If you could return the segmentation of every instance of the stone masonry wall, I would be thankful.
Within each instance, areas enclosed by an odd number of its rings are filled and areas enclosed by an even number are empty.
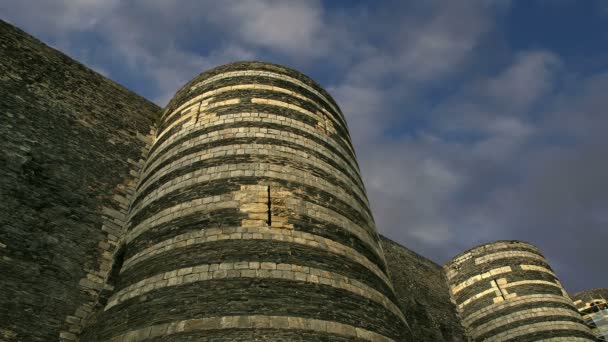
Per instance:
[[[309,78],[291,69],[266,63],[240,62],[216,68],[198,76],[181,89],[167,106],[131,205],[124,245],[124,260],[113,293],[104,309],[84,335],[85,341],[248,341],[253,340],[286,341],[411,341],[410,330],[396,300],[343,115],[329,95]]]
[[[569,342],[582,341],[594,341],[594,338],[541,252],[532,244],[516,241],[499,241],[474,248],[457,256],[444,266],[452,299],[456,305],[468,335],[475,341],[516,341],[520,342],[548,340]]]
[[[0,21],[0,341],[51,341],[76,339],[85,317],[93,310],[104,289],[111,290],[104,282],[112,267],[113,256],[128,203],[145,148],[155,112],[161,111],[158,107],[5,22]]]
[[[467,340],[455,307],[450,300],[449,290],[446,281],[445,275],[441,266],[382,236],[381,240],[388,267],[390,278],[394,286],[400,307],[406,316],[413,332],[414,340],[418,342],[463,342]]]

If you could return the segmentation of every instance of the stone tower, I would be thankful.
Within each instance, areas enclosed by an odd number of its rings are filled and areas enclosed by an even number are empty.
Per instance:
[[[398,307],[344,118],[331,96],[313,81],[299,72],[277,65],[255,62],[239,62],[215,68],[196,77],[176,93],[164,112],[129,210],[126,233],[111,277],[114,289],[103,310],[83,335],[83,340],[100,341],[184,340],[215,341],[281,340],[298,341],[411,341],[405,317]]]
[[[467,334],[475,341],[594,341],[594,337],[582,320],[581,316],[544,257],[536,247],[528,243],[516,241],[498,241],[473,248],[453,258],[445,267],[451,298],[456,305]]]

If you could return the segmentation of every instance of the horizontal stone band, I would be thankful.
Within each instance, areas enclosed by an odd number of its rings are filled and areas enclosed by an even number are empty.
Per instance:
[[[476,312],[466,317],[463,317],[463,326],[470,326],[474,322],[481,318],[504,309],[524,304],[532,303],[553,302],[561,303],[569,305],[572,305],[571,301],[562,296],[545,294],[536,294],[532,295],[528,295],[516,297],[506,301],[495,303]]]
[[[212,148],[176,161],[173,165],[166,166],[166,170],[159,170],[155,173],[159,178],[170,172],[188,168],[193,162],[202,163],[209,160],[213,161],[219,158],[227,162],[232,157],[244,156],[261,159],[274,157],[284,163],[291,162],[295,165],[288,165],[293,170],[282,172],[290,174],[294,172],[305,173],[292,167],[302,165],[301,168],[318,169],[320,173],[331,175],[336,178],[335,184],[323,179],[313,179],[317,182],[308,182],[309,186],[320,182],[323,189],[334,189],[332,193],[341,195],[344,201],[363,213],[367,212],[365,205],[365,195],[358,190],[349,178],[343,176],[329,165],[311,155],[305,156],[297,151],[287,147],[277,148],[268,144],[255,144],[249,145],[240,144],[236,145],[226,145]],[[168,180],[157,186],[151,191],[146,191],[147,187],[141,187],[138,193],[138,198],[143,194],[148,196],[140,198],[137,206],[131,208],[130,216],[134,216],[145,203],[157,198],[159,193],[169,187],[192,185],[196,183],[195,179],[199,176],[216,172],[219,167],[215,163],[203,168],[199,168],[187,173],[180,173],[180,177]],[[277,165],[270,163],[265,163],[269,170],[279,172],[284,170],[287,165]],[[352,192],[347,192],[341,185],[349,185]],[[303,176],[295,178],[303,181]],[[221,165],[234,165],[235,160],[230,164]]]
[[[279,329],[313,331],[323,333],[332,334],[371,341],[384,342],[394,342],[394,340],[383,335],[357,327],[337,322],[289,316],[277,316],[251,315],[249,316],[235,316],[209,317],[172,322],[151,326],[126,333],[115,337],[109,340],[109,342],[138,342],[158,337],[167,336],[184,332],[197,331],[227,329],[246,329],[250,328],[261,329]]]
[[[405,318],[395,304],[378,291],[356,280],[345,277],[339,274],[305,266],[270,262],[252,262],[245,261],[234,263],[204,264],[192,267],[188,267],[159,274],[138,282],[120,290],[111,297],[104,311],[127,300],[144,294],[159,288],[179,285],[215,279],[236,278],[272,278],[293,280],[326,285],[346,290],[381,304],[400,318],[405,323]]]
[[[458,269],[460,269],[461,265],[469,261],[474,258],[480,257],[495,251],[503,249],[509,249],[516,248],[527,249],[540,255],[538,248],[533,245],[524,242],[506,241],[504,242],[498,242],[477,247],[463,253],[452,259],[449,263],[444,266],[446,275],[449,281],[459,274]]]
[[[179,235],[147,248],[141,251],[125,261],[121,270],[121,273],[148,258],[173,249],[204,243],[221,240],[274,240],[300,244],[325,250],[340,255],[347,257],[364,266],[385,282],[386,285],[392,288],[391,283],[386,275],[377,266],[355,250],[332,240],[308,233],[300,232],[289,229],[274,228],[268,227],[243,227],[231,228],[226,227],[222,228],[212,228],[190,233]],[[236,232],[227,233],[223,233],[227,230],[231,230]]]
[[[182,208],[194,206],[196,198],[192,198],[201,195],[191,196],[192,201],[185,201],[169,208],[164,204],[154,212],[147,213],[149,209],[147,208],[153,200],[160,203],[165,203],[164,197],[182,193],[187,189],[194,187],[200,188],[199,184],[204,182],[224,180],[229,181],[237,181],[237,177],[259,177],[270,181],[284,181],[321,192],[321,189],[332,190],[328,195],[333,197],[334,201],[331,205],[318,201],[316,205],[312,202],[310,197],[306,200],[302,199],[294,194],[290,199],[296,201],[305,201],[307,206],[314,206],[327,222],[337,223],[345,229],[360,237],[364,241],[372,241],[376,240],[371,216],[360,203],[339,188],[317,177],[313,178],[309,176],[304,172],[294,168],[266,163],[245,163],[241,164],[226,164],[219,168],[226,168],[226,171],[219,171],[214,168],[197,170],[187,176],[183,176],[184,180],[179,183],[160,188],[149,194],[147,200],[142,202],[141,210],[130,213],[129,220],[135,225],[129,235],[136,235],[141,231],[146,230],[145,226],[155,221],[178,211]],[[238,205],[230,205],[232,196],[231,191],[217,196],[223,196],[227,200],[226,207],[238,207]],[[204,202],[216,202],[199,197]],[[141,212],[146,209],[146,213]]]
[[[490,270],[482,274],[479,274],[470,278],[463,282],[451,288],[452,295],[455,295],[461,291],[465,288],[480,281],[494,276],[512,271],[511,266],[505,266]]]
[[[500,252],[489,254],[479,257],[475,259],[475,264],[477,265],[489,262],[496,260],[508,258],[529,258],[542,261],[544,262],[546,260],[543,257],[535,253],[520,251],[503,251],[505,252]]]
[[[497,342],[513,340],[515,338],[532,333],[537,333],[546,331],[551,332],[562,330],[572,330],[589,333],[588,327],[583,324],[567,321],[553,321],[549,322],[541,322],[522,326],[493,335],[491,340]]]
[[[292,83],[305,89],[314,94],[324,101],[335,113],[341,116],[342,120],[345,120],[342,116],[340,111],[322,94],[313,88],[302,82],[296,79],[289,76],[278,73],[269,72],[265,71],[259,71],[252,70],[248,71],[240,71],[226,72],[206,79],[196,84],[190,88],[190,91],[194,91],[196,89],[200,87],[217,81],[221,79],[244,76],[262,76],[279,79]]]
[[[541,266],[535,265],[531,265],[524,264],[520,265],[520,267],[522,270],[526,270],[542,272],[547,273],[555,277],[557,277],[554,272],[547,268]]]
[[[223,87],[210,91],[198,95],[189,101],[190,105],[178,111],[174,111],[163,118],[164,122],[178,113],[189,108],[194,109],[198,101],[202,101],[218,94],[240,90],[262,90],[286,94],[308,102],[315,106],[319,110],[323,112],[328,117],[332,118],[334,116],[321,106],[314,100],[293,91],[279,87],[262,84],[240,84],[236,85]],[[336,122],[338,124],[342,123]]]
[[[579,313],[573,310],[557,308],[534,308],[532,309],[524,310],[505,315],[481,325],[472,330],[471,334],[473,338],[477,338],[499,327],[517,322],[521,322],[521,326],[527,326],[524,321],[531,318],[550,316],[556,316],[556,315],[580,319],[581,317]]]
[[[592,341],[588,338],[576,337],[553,337],[555,338],[549,338],[541,340],[544,342],[587,342]]]
[[[539,280],[521,280],[523,281],[518,281],[501,285],[501,288],[504,289],[519,286],[521,285],[538,284],[553,286],[561,289],[560,285],[549,281]],[[496,292],[496,288],[490,288],[490,289],[483,291],[479,293],[474,296],[467,299],[465,301],[458,305],[459,310],[461,310],[467,305],[489,294]]]
[[[149,172],[166,159],[170,158],[176,153],[195,145],[199,145],[213,140],[222,139],[223,134],[232,134],[236,137],[246,137],[246,129],[256,128],[261,132],[254,132],[255,136],[263,132],[272,134],[274,138],[286,140],[292,143],[301,145],[321,151],[329,156],[334,155],[333,159],[338,158],[351,174],[360,182],[360,176],[356,163],[340,143],[334,143],[318,130],[303,122],[265,111],[239,111],[232,113],[225,113],[220,116],[202,116],[197,123],[184,126],[169,137],[158,141],[149,156],[147,164],[144,169],[143,178],[147,177]],[[171,154],[166,153],[171,150]]]
[[[262,98],[255,98],[251,99],[251,104],[257,104],[278,108],[283,108],[291,110],[305,118],[309,126],[314,127],[320,124],[328,133],[336,133],[337,130],[342,131],[344,130],[338,126],[336,127],[321,114],[314,113],[298,105],[286,102]],[[240,104],[240,97],[209,103],[205,100],[201,105],[191,110],[168,124],[156,138],[155,143],[163,138],[172,128],[185,123],[194,118],[200,117],[204,118],[208,117],[213,118],[217,116],[211,111],[215,108],[219,111],[227,106]],[[348,150],[349,155],[354,156],[354,151],[346,133],[342,132],[338,137],[344,141],[344,145]],[[193,120],[192,124],[196,123],[196,120]],[[332,134],[335,138],[337,136]]]

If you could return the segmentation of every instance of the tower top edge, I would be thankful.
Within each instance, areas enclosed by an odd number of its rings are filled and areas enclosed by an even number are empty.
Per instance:
[[[339,110],[339,107],[331,95],[317,82],[309,76],[291,67],[279,64],[264,61],[252,60],[243,60],[215,66],[200,73],[194,77],[180,88],[171,99],[165,108],[166,110],[176,106],[190,91],[195,84],[217,75],[230,72],[247,71],[258,71],[279,74],[293,78],[298,80],[313,88],[324,96]]]
[[[534,249],[539,250],[537,246],[531,243],[526,241],[516,240],[499,240],[477,245],[456,255],[443,265],[448,268],[452,263],[457,263],[460,259],[468,254],[472,254],[481,250],[493,249],[500,245],[507,244],[520,245],[518,246],[525,245],[531,247]]]

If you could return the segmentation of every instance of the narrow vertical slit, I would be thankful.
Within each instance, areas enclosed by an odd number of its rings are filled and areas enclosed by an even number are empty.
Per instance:
[[[195,125],[198,122],[200,114],[201,103],[199,101],[199,105],[197,111],[195,121]]]
[[[271,226],[272,223],[271,218],[271,199],[270,190],[270,186],[268,186],[267,189],[267,195],[268,195],[267,199],[268,213],[267,211],[268,217],[268,221],[267,219],[268,226]]]
[[[506,299],[504,294],[502,290],[496,280],[493,280],[493,281],[497,288],[500,293],[500,294],[504,301]]]

